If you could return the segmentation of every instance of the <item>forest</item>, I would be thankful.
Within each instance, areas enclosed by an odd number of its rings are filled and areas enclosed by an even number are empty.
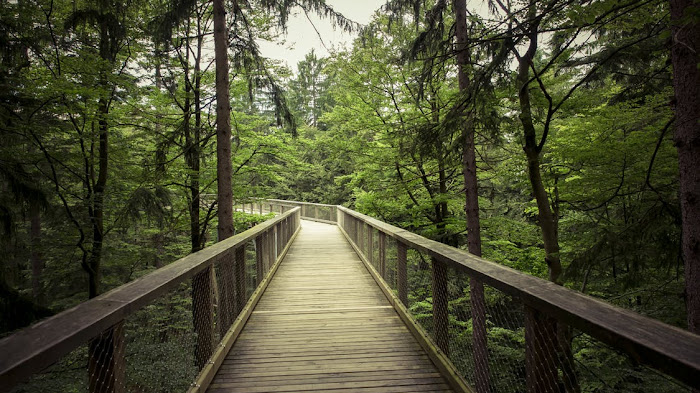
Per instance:
[[[700,330],[700,227],[698,165],[700,96],[698,62],[700,3],[692,0],[483,0],[389,0],[364,27],[346,18],[322,0],[176,0],[73,0],[2,0],[0,10],[0,195],[0,337],[138,278],[229,236],[221,217],[233,217],[235,233],[266,219],[231,210],[231,205],[269,198],[342,205],[410,231],[684,329]],[[358,34],[351,47],[324,57],[312,51],[292,69],[261,54],[257,40],[281,40],[292,12],[319,13],[337,28]],[[644,391],[644,375],[600,377],[607,382],[584,391]],[[412,292],[413,311],[420,314],[430,296]],[[597,373],[606,374],[606,360],[600,356]],[[582,350],[576,356],[597,356]]]

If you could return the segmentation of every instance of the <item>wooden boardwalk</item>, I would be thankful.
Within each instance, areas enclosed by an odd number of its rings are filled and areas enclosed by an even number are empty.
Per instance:
[[[303,220],[301,231],[208,389],[212,393],[237,392],[450,392],[450,388],[388,302],[379,288],[336,226]]]

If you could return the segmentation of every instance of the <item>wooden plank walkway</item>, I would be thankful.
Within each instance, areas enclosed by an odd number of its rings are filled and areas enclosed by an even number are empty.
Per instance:
[[[452,391],[388,302],[359,259],[336,226],[303,220],[301,231],[208,389],[211,393],[234,392],[445,392]]]

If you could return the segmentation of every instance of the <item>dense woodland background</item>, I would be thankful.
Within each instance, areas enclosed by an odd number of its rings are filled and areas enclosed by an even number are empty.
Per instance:
[[[466,249],[465,175],[470,134],[474,139],[482,256],[675,325],[686,328],[677,149],[673,145],[674,112],[669,2],[659,0],[539,1],[496,1],[470,4],[466,14],[467,41],[455,48],[455,11],[448,1],[391,1],[362,29],[320,1],[276,2],[261,0],[228,4],[233,202],[269,197],[347,206],[430,238]],[[0,5],[0,270],[1,332],[7,333],[134,279],[216,241],[216,125],[211,2],[129,1],[1,1]],[[351,49],[323,58],[311,51],[293,70],[260,56],[255,38],[277,39],[291,11],[300,8],[329,17],[340,28],[360,31]],[[544,205],[549,208],[558,250],[546,249],[541,229]],[[536,199],[531,173],[536,164],[546,199]],[[261,218],[235,213],[236,230],[243,230]],[[562,273],[552,273],[552,259],[560,260]],[[459,84],[460,69],[468,84]]]

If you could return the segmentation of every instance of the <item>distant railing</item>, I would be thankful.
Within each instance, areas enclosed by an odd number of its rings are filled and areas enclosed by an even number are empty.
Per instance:
[[[149,274],[0,340],[0,391],[45,392],[74,391],[93,392],[199,391],[207,386],[273,275],[300,226],[301,209],[293,208],[250,229],[183,258]]]
[[[304,219],[333,224],[337,224],[337,205],[320,204],[314,203],[273,199],[253,199],[248,201],[241,203],[235,205],[236,210],[253,214],[259,214],[275,212],[284,212],[292,208],[297,207],[301,208],[301,217]]]
[[[401,314],[412,314],[419,319],[423,335],[426,329],[438,356],[449,357],[473,390],[479,393],[492,392],[519,392],[544,393],[586,391],[623,391],[623,385],[645,380],[644,391],[689,391],[688,386],[700,389],[700,336],[611,305],[583,294],[480,258],[461,250],[420,236],[343,207],[339,206],[338,224]],[[604,365],[616,364],[617,370],[595,370],[597,359],[573,358],[572,348],[577,349],[593,348],[602,356],[609,356]],[[615,375],[617,386],[601,378],[602,371]],[[678,381],[641,366],[642,364],[671,376]],[[409,299],[409,293],[423,294]],[[594,390],[590,385],[603,387]]]

